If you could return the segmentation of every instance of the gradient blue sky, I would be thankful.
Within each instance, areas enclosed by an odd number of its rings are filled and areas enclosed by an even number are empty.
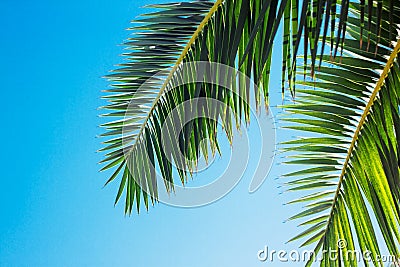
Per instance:
[[[251,178],[248,173],[231,193],[217,202],[200,208],[188,209],[176,208],[160,204],[146,212],[126,218],[123,213],[123,205],[112,206],[118,183],[102,188],[110,173],[99,173],[98,162],[103,156],[94,152],[101,147],[96,135],[101,133],[98,107],[105,103],[100,99],[101,91],[109,84],[100,78],[121,61],[122,46],[117,46],[129,35],[125,28],[130,26],[130,20],[143,11],[139,6],[164,0],[118,1],[99,0],[95,1],[21,1],[1,0],[0,5],[1,40],[0,45],[0,73],[2,88],[1,137],[2,141],[1,158],[2,174],[0,192],[1,227],[0,236],[0,266],[301,266],[297,263],[261,262],[257,261],[257,251],[267,246],[271,249],[294,249],[298,243],[284,244],[299,231],[294,223],[282,223],[299,209],[294,206],[282,206],[294,195],[282,194],[281,181],[276,180],[279,174],[287,171],[277,156],[271,172],[266,181],[256,193],[250,195],[247,190]],[[280,104],[280,79],[274,79],[271,89],[273,103]],[[277,59],[272,78],[280,77],[280,63]],[[200,174],[196,179],[208,178],[214,174],[210,170]],[[224,167],[222,158],[211,167],[218,169]],[[286,134],[279,134],[278,141],[287,138]],[[228,147],[227,142],[222,141],[222,146]]]

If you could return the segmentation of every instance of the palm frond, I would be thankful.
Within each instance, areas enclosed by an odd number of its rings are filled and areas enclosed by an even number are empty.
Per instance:
[[[290,115],[284,119],[290,123],[287,128],[307,132],[309,136],[286,142],[286,150],[290,152],[288,163],[306,165],[311,167],[285,175],[294,179],[287,183],[291,190],[306,191],[312,192],[291,203],[306,203],[305,210],[290,218],[306,220],[301,224],[309,227],[291,240],[305,239],[301,246],[315,244],[314,257],[307,262],[307,266],[311,266],[320,251],[320,266],[357,266],[358,260],[362,259],[365,265],[384,266],[380,255],[387,249],[397,262],[400,257],[399,247],[400,243],[400,177],[399,173],[400,163],[400,117],[399,113],[400,97],[400,41],[393,47],[390,37],[395,37],[392,33],[397,31],[400,18],[396,13],[389,15],[389,10],[400,10],[400,4],[396,1],[394,5],[372,8],[372,12],[380,16],[379,45],[364,35],[361,50],[359,41],[360,34],[358,30],[363,22],[357,4],[350,4],[350,10],[354,12],[347,21],[348,34],[344,41],[343,56],[334,60],[328,55],[322,57],[323,62],[313,81],[298,81],[304,88],[298,91],[297,104],[285,106]],[[358,251],[370,256],[370,263],[365,257],[355,258],[354,253]],[[368,52],[368,42],[378,47]],[[314,78],[311,68],[307,68],[308,77]],[[378,242],[379,236],[383,237],[383,245]]]
[[[167,191],[173,190],[173,163],[178,166],[177,170],[182,184],[187,180],[202,152],[206,158],[207,149],[200,148],[201,139],[209,139],[209,144],[213,153],[218,150],[217,133],[219,120],[231,140],[233,124],[240,125],[241,120],[250,121],[250,83],[240,75],[232,73],[223,73],[217,69],[211,70],[214,76],[227,82],[233,80],[228,89],[223,86],[217,86],[204,82],[181,84],[186,77],[180,76],[199,76],[199,70],[190,66],[187,75],[182,72],[182,64],[201,61],[214,62],[237,68],[249,77],[253,75],[262,90],[256,89],[254,93],[257,106],[263,103],[268,104],[268,86],[272,44],[287,2],[250,0],[228,1],[218,1],[214,3],[202,1],[155,5],[150,7],[161,9],[137,20],[140,24],[131,29],[140,31],[126,43],[131,52],[125,54],[129,61],[106,77],[116,83],[108,90],[111,94],[105,97],[111,103],[103,108],[114,111],[103,116],[117,117],[127,115],[122,119],[104,124],[108,131],[103,136],[112,136],[111,140],[105,141],[106,147],[101,151],[109,151],[102,162],[107,164],[102,170],[117,167],[107,183],[115,179],[119,172],[123,173],[120,189],[115,200],[118,201],[124,189],[126,189],[126,213],[131,213],[135,200],[139,211],[141,194],[147,209],[149,195],[152,202],[157,199],[157,189],[156,168],[160,169]],[[173,144],[168,152],[163,151],[161,131],[169,115],[186,101],[194,100],[203,97],[221,102],[221,106],[201,105],[197,102],[181,112],[177,121],[170,123],[168,131],[171,135],[169,141]],[[184,125],[180,125],[185,119],[184,113],[195,112],[203,118],[198,118]],[[152,80],[150,85],[145,82],[159,71],[168,68],[163,76]],[[173,129],[176,125],[183,129]],[[172,136],[178,137],[173,140]]]

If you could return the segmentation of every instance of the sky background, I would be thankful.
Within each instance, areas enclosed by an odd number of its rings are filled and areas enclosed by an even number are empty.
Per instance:
[[[280,165],[281,157],[276,157],[270,174],[259,190],[252,194],[248,193],[253,164],[251,159],[248,171],[235,189],[216,203],[198,208],[187,209],[158,204],[147,212],[143,210],[140,215],[124,216],[122,202],[114,208],[113,203],[118,185],[117,181],[102,189],[111,172],[99,173],[99,162],[103,155],[96,152],[101,146],[98,136],[103,131],[97,125],[104,123],[97,108],[105,103],[100,97],[108,82],[100,78],[122,60],[123,47],[117,45],[127,38],[131,19],[144,11],[140,6],[165,0],[117,1],[21,1],[1,0],[0,5],[1,40],[0,45],[0,76],[2,81],[1,144],[1,158],[2,174],[0,192],[0,266],[302,266],[298,263],[260,262],[256,253],[267,245],[270,250],[295,249],[299,243],[284,244],[299,231],[294,222],[282,223],[286,219],[300,210],[298,206],[282,205],[296,196],[283,193],[282,180],[277,180],[279,175],[288,171],[287,167]],[[276,54],[271,87],[272,103],[280,104],[280,75],[280,57]],[[224,166],[225,154],[210,167],[220,171]],[[210,169],[198,175],[199,180],[213,178],[214,171]],[[250,125],[249,132],[253,147],[257,147],[260,141],[253,136],[254,129]],[[289,134],[280,132],[277,141],[288,140]],[[228,142],[221,140],[223,150],[229,152]],[[275,115],[281,111],[274,108]]]

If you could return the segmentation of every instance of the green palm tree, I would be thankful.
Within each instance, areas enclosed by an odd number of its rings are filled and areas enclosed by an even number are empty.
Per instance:
[[[120,176],[121,181],[115,202],[116,204],[125,190],[125,212],[130,214],[135,204],[138,211],[142,200],[146,208],[158,200],[158,186],[155,169],[160,170],[167,192],[173,191],[173,161],[178,167],[177,172],[182,183],[191,175],[200,156],[208,157],[208,146],[213,153],[219,151],[217,135],[219,121],[230,141],[234,125],[239,128],[242,121],[248,122],[250,118],[250,95],[254,94],[256,107],[269,105],[268,89],[272,50],[281,22],[283,30],[282,45],[282,95],[286,87],[296,99],[296,104],[286,105],[288,128],[309,133],[308,137],[296,139],[285,143],[289,163],[311,167],[285,176],[295,177],[288,182],[289,190],[312,190],[291,203],[307,202],[306,209],[290,219],[305,218],[301,225],[310,227],[292,239],[307,238],[302,245],[316,244],[315,253],[322,253],[321,266],[340,266],[342,258],[344,266],[357,266],[356,260],[345,255],[359,246],[363,252],[370,252],[373,266],[383,266],[378,257],[382,246],[398,259],[400,238],[399,225],[399,126],[399,76],[397,32],[400,21],[400,2],[395,0],[361,1],[312,0],[300,2],[293,0],[219,0],[215,2],[202,1],[152,5],[155,11],[136,20],[135,35],[126,42],[128,52],[124,54],[128,60],[107,77],[114,82],[105,98],[110,102],[104,109],[110,111],[103,115],[112,119],[103,125],[108,130],[102,135],[108,138],[102,151],[107,151],[102,170],[116,168],[106,184]],[[218,62],[238,70],[254,80],[255,87],[236,72],[208,69],[198,77],[199,69],[190,62]],[[180,109],[183,103],[200,97],[218,101],[217,106],[207,102],[193,102],[187,107]],[[229,86],[212,85],[203,78],[211,74]],[[335,259],[327,256],[324,251],[336,250],[339,256]],[[383,244],[378,244],[375,231],[380,231],[384,238]],[[163,148],[163,137],[172,145],[167,153]],[[197,83],[183,83],[188,77],[197,77]],[[196,114],[196,118],[184,123],[188,113]],[[177,109],[177,116],[170,122],[167,116]],[[304,57],[297,57],[300,45],[304,46]],[[347,246],[338,248],[339,240],[346,240]],[[182,73],[182,65],[188,66]]]

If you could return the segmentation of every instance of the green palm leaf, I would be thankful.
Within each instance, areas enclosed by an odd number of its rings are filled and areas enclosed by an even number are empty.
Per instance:
[[[303,219],[309,228],[291,240],[304,239],[302,246],[315,244],[315,257],[306,262],[309,267],[320,251],[321,266],[357,266],[357,260],[352,253],[360,250],[365,255],[370,254],[370,262],[360,256],[365,265],[384,266],[380,257],[386,249],[397,261],[400,256],[399,248],[400,240],[400,177],[399,173],[400,161],[400,118],[399,114],[400,96],[400,41],[393,47],[389,37],[394,37],[390,32],[396,32],[397,27],[388,21],[400,22],[400,17],[394,13],[389,15],[389,9],[400,10],[400,6],[398,1],[388,9],[386,5],[381,12],[374,8],[381,20],[380,43],[372,52],[367,50],[369,34],[362,37],[364,49],[359,47],[360,14],[354,7],[354,15],[348,18],[348,35],[344,42],[343,57],[332,62],[329,56],[322,56],[323,64],[312,82],[304,81],[299,83],[305,88],[298,91],[297,104],[285,106],[290,115],[285,120],[291,123],[288,128],[310,133],[309,136],[286,142],[287,149],[291,154],[288,163],[301,164],[310,164],[309,168],[287,174],[286,177],[294,177],[288,184],[291,190],[311,190],[312,193],[293,201],[306,203],[306,209],[289,219]],[[313,76],[311,70],[307,67],[307,75]],[[384,238],[382,244],[378,240],[380,235]],[[336,257],[328,257],[334,253]]]
[[[107,183],[113,181],[124,169],[120,188],[116,199],[116,203],[126,187],[126,212],[130,214],[135,200],[139,211],[141,194],[147,209],[149,195],[152,202],[157,199],[157,181],[155,175],[156,168],[160,169],[167,191],[173,190],[172,162],[179,166],[178,173],[183,184],[193,170],[200,155],[200,144],[202,139],[208,139],[213,154],[218,150],[217,133],[217,124],[220,120],[230,140],[233,121],[239,126],[243,116],[245,121],[249,121],[250,84],[244,79],[235,76],[230,89],[205,83],[177,85],[182,77],[178,77],[181,65],[189,62],[204,61],[215,62],[238,68],[248,76],[254,76],[262,90],[255,90],[257,106],[264,100],[266,106],[268,101],[268,76],[271,60],[272,43],[287,2],[269,1],[239,0],[238,1],[218,1],[214,3],[204,1],[154,5],[149,7],[161,9],[137,20],[140,24],[132,29],[140,31],[125,44],[134,51],[125,54],[129,61],[106,77],[115,82],[112,89],[106,91],[112,93],[105,97],[111,103],[103,108],[113,111],[103,116],[117,117],[127,115],[122,119],[104,124],[108,131],[103,136],[113,136],[101,151],[109,151],[102,162],[107,164],[102,170],[117,167]],[[204,97],[220,101],[230,109],[219,107],[209,107],[196,104],[189,108],[192,113],[194,109],[199,115],[212,114],[212,119],[206,116],[192,121],[183,127],[183,134],[177,133],[173,128],[185,120],[184,115],[189,110],[183,110],[177,120],[167,127],[172,136],[177,135],[177,142],[171,140],[171,151],[165,152],[162,148],[161,130],[169,114],[184,102],[199,97]],[[154,81],[143,91],[142,86],[151,77],[161,70],[170,67],[163,78]],[[218,79],[232,80],[233,74],[221,73],[217,70],[213,70]],[[194,67],[189,75],[198,76]],[[202,153],[207,157],[207,148],[201,148]]]

